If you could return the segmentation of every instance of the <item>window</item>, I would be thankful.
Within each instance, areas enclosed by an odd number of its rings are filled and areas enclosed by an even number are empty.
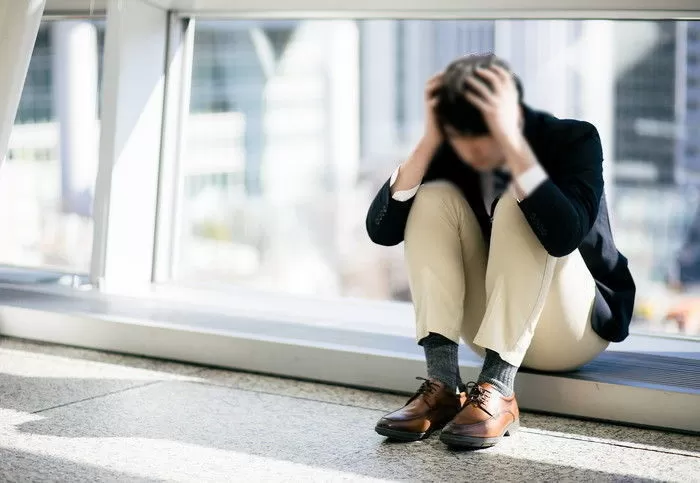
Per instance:
[[[47,122],[53,118],[54,111],[51,99],[52,75],[52,65],[51,44],[49,28],[44,26],[38,32],[30,65],[26,79],[20,106],[16,119],[16,123],[21,124]]]
[[[92,205],[98,154],[99,125],[98,120],[98,78],[103,39],[101,23],[92,21],[57,21],[42,23],[35,45],[10,141],[7,160],[0,177],[0,223],[4,228],[0,243],[0,263],[81,274],[88,271],[92,247]]]
[[[181,172],[185,184],[173,272],[177,284],[206,283],[221,287],[244,287],[295,295],[407,301],[411,296],[402,264],[402,247],[385,248],[372,245],[365,234],[364,216],[374,194],[417,141],[423,126],[422,92],[425,80],[456,56],[489,49],[506,58],[524,81],[526,103],[561,116],[593,121],[601,133],[607,158],[606,180],[617,244],[629,260],[639,288],[634,330],[700,336],[700,326],[692,322],[700,314],[700,238],[700,161],[695,133],[700,126],[694,67],[691,52],[697,52],[700,22],[650,21],[580,21],[546,20],[490,21],[217,20],[198,23],[195,36],[191,101]],[[689,53],[684,60],[675,53],[685,43]]]

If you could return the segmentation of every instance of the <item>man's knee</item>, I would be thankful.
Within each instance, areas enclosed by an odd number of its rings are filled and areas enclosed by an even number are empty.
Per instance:
[[[416,195],[414,202],[414,206],[428,206],[433,209],[446,207],[453,202],[460,202],[463,198],[461,193],[457,187],[452,183],[448,181],[433,181],[421,185]]]
[[[477,250],[481,253],[485,251],[481,229],[476,217],[467,202],[461,191],[452,183],[440,181],[423,184],[417,194],[410,212],[404,235],[406,254],[418,251],[427,251],[441,257],[450,252],[456,257],[465,257],[470,258]]]
[[[470,227],[475,224],[475,218],[462,193],[455,185],[447,181],[434,181],[421,185],[416,195],[408,220],[406,235],[428,229],[435,229],[440,226],[449,226],[456,229],[466,222]]]
[[[500,222],[507,225],[511,225],[515,223],[522,224],[528,224],[514,196],[510,192],[506,191],[499,199],[494,212],[494,224]]]
[[[518,247],[527,248],[538,252],[543,251],[544,253],[544,248],[538,240],[519,206],[514,196],[510,193],[506,191],[499,200],[494,212],[492,228],[492,248],[495,240],[496,245],[501,246],[507,246],[517,250]]]

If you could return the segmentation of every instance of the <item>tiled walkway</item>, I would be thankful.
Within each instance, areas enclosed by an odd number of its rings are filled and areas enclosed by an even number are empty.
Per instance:
[[[366,480],[459,481],[621,481],[629,480],[700,481],[700,438],[696,437],[529,414],[522,414],[522,430],[496,447],[473,452],[451,451],[434,436],[420,443],[389,443],[372,430],[378,417],[404,403],[405,397],[181,364],[0,338],[0,481],[301,481],[362,481]]]

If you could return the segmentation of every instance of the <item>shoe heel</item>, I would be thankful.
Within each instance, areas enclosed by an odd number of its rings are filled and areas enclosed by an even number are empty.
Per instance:
[[[520,428],[519,420],[515,420],[508,428],[505,432],[503,436],[510,436],[516,433]]]

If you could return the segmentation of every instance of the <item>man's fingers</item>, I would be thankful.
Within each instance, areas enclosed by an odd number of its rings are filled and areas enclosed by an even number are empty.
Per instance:
[[[430,78],[426,84],[425,93],[427,98],[431,98],[435,95],[437,90],[442,86],[442,72]]]
[[[469,92],[465,93],[466,100],[469,102],[480,110],[480,111],[484,112],[489,109],[489,104],[485,100],[473,93]]]
[[[483,81],[479,79],[475,76],[469,76],[466,81],[479,95],[483,100],[488,101],[491,99],[493,94],[490,88]]]
[[[438,72],[429,78],[427,82],[429,83],[442,78],[444,74],[444,72]]]
[[[496,64],[492,64],[491,68],[504,82],[508,82],[512,80],[513,78],[511,73],[503,67]]]
[[[499,79],[498,83],[494,82],[494,84],[498,86],[494,90],[499,93],[505,90],[516,89],[516,84],[514,79],[513,74],[506,69],[500,66],[496,65],[492,65],[489,70]]]
[[[442,85],[443,79],[443,73],[438,73],[431,77],[426,83],[426,90],[433,89],[438,86]]]
[[[433,90],[443,85],[442,77],[435,79],[433,79],[426,84],[426,89],[429,90]]]
[[[503,83],[503,80],[500,75],[496,73],[493,67],[489,68],[481,68],[481,67],[477,69],[478,74],[490,82],[494,92],[498,93],[500,90]]]

